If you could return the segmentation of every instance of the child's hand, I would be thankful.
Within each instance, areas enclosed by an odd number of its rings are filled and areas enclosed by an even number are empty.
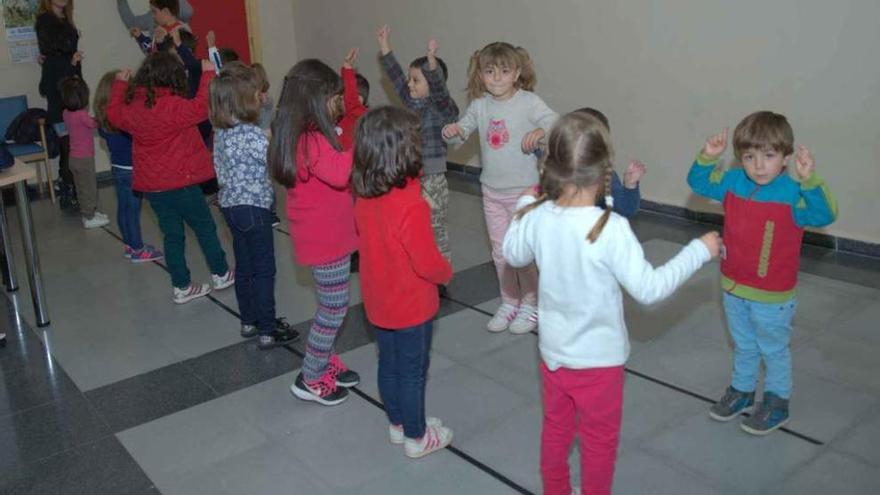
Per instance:
[[[203,73],[210,72],[214,72],[216,71],[216,67],[212,61],[206,59],[201,61],[201,65],[202,71]]]
[[[353,69],[357,58],[359,53],[359,49],[355,47],[356,48],[351,48],[345,57],[343,63],[342,67],[346,69]]]
[[[141,36],[142,32],[139,27],[132,27],[129,31],[131,37],[133,38],[137,38]]]
[[[726,126],[721,132],[708,138],[701,152],[708,157],[715,158],[719,157],[723,153],[727,145],[728,129]]]
[[[380,48],[381,54],[384,56],[391,52],[390,39],[390,35],[391,31],[390,27],[386,24],[379,28],[377,32],[377,37]]]
[[[451,139],[457,136],[464,140],[464,131],[458,123],[453,123],[445,126],[441,131],[442,135],[445,139]]]
[[[209,48],[213,48],[216,47],[216,36],[214,31],[210,30],[206,35],[206,41]]]
[[[531,153],[540,146],[540,141],[545,137],[545,133],[542,128],[538,128],[526,134],[523,138],[521,146],[523,153],[527,154]]]
[[[157,26],[154,31],[154,42],[159,45],[165,38],[168,34],[167,30],[160,26]]]
[[[628,189],[633,189],[637,187],[640,180],[646,173],[646,165],[639,161],[635,160],[630,162],[629,166],[628,166],[624,175],[624,186]]]
[[[541,195],[541,185],[536,185],[526,189],[522,192],[520,196],[528,196],[538,199]]]
[[[83,53],[80,51],[76,51],[73,55],[71,59],[71,65],[75,66],[80,64],[84,57],[83,58]]]
[[[179,28],[171,31],[170,35],[175,46],[178,47],[181,45],[181,37]]]
[[[118,71],[116,74],[115,79],[120,81],[127,82],[131,78],[132,72],[129,68],[124,70]]]
[[[700,239],[706,246],[712,258],[718,257],[722,251],[723,243],[722,237],[720,235],[717,231],[712,231],[703,235]]]
[[[435,39],[430,39],[428,43],[427,50],[427,54],[428,66],[429,70],[433,71],[437,69],[437,62],[436,55],[439,48],[439,42]]]
[[[806,180],[815,172],[815,161],[810,151],[804,145],[798,145],[795,156],[796,171],[801,180]]]

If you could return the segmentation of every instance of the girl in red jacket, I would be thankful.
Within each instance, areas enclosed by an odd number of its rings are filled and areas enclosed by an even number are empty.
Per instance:
[[[215,74],[213,64],[203,60],[201,81],[196,96],[187,100],[186,72],[183,65],[175,55],[165,51],[149,55],[133,77],[130,70],[119,72],[111,92],[111,99],[107,109],[107,116],[112,126],[131,135],[133,142],[133,190],[144,193],[156,215],[163,235],[165,258],[172,279],[174,303],[182,304],[206,295],[212,290],[208,284],[192,284],[184,253],[185,234],[184,223],[190,226],[195,233],[211,272],[214,290],[226,288],[234,284],[234,276],[227,264],[224,252],[217,237],[216,225],[198,184],[214,177],[213,163],[196,125],[208,118],[209,85]]]
[[[348,186],[352,160],[351,150],[344,150],[338,141],[335,124],[342,113],[341,104],[342,81],[337,72],[319,60],[307,59],[297,63],[287,74],[271,130],[272,137],[269,145],[268,162],[271,174],[278,182],[287,187],[287,211],[296,262],[310,267],[316,286],[318,308],[309,333],[302,370],[291,387],[291,392],[301,399],[328,405],[338,404],[348,397],[347,387],[354,387],[359,381],[358,374],[348,369],[333,351],[334,342],[347,312],[349,301],[350,257],[357,244],[353,210],[353,199]]]
[[[433,320],[439,308],[438,285],[447,284],[452,276],[452,267],[438,250],[432,228],[430,207],[421,195],[420,177],[422,173],[420,118],[407,109],[384,106],[369,111],[359,122],[356,137],[352,186],[356,194],[355,217],[360,238],[361,274],[361,291],[367,318],[376,328],[376,339],[379,350],[378,385],[390,423],[389,432],[391,443],[404,444],[405,455],[412,458],[421,457],[446,447],[452,441],[452,431],[435,418],[425,417],[425,388]]]

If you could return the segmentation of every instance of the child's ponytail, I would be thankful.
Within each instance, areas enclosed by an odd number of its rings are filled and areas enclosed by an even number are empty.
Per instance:
[[[528,91],[534,91],[537,81],[536,71],[532,60],[526,49],[522,47],[516,47],[515,49],[519,59],[519,63],[518,67],[520,71],[520,76],[517,82],[517,88]]]
[[[611,193],[611,187],[613,170],[609,162],[605,168],[603,188],[597,193],[597,197],[600,194],[604,195],[605,203],[605,208],[602,215],[588,234],[587,238],[591,243],[595,242],[601,233],[604,227],[607,223],[613,208],[613,197]]]
[[[481,78],[480,57],[483,49],[476,50],[470,58],[467,74],[468,74],[468,81],[467,88],[469,100],[474,100],[482,97],[486,90]]]

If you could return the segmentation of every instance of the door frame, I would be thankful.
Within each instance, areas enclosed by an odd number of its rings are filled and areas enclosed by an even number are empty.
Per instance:
[[[261,35],[259,17],[259,9],[258,0],[245,0],[245,4],[247,21],[247,27],[249,44],[251,61],[253,63],[257,62],[262,64],[262,50]]]

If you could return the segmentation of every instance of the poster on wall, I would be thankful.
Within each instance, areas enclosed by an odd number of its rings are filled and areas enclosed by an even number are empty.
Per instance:
[[[38,0],[2,0],[4,22],[11,63],[31,63],[36,62],[39,51],[36,33],[34,29]]]

